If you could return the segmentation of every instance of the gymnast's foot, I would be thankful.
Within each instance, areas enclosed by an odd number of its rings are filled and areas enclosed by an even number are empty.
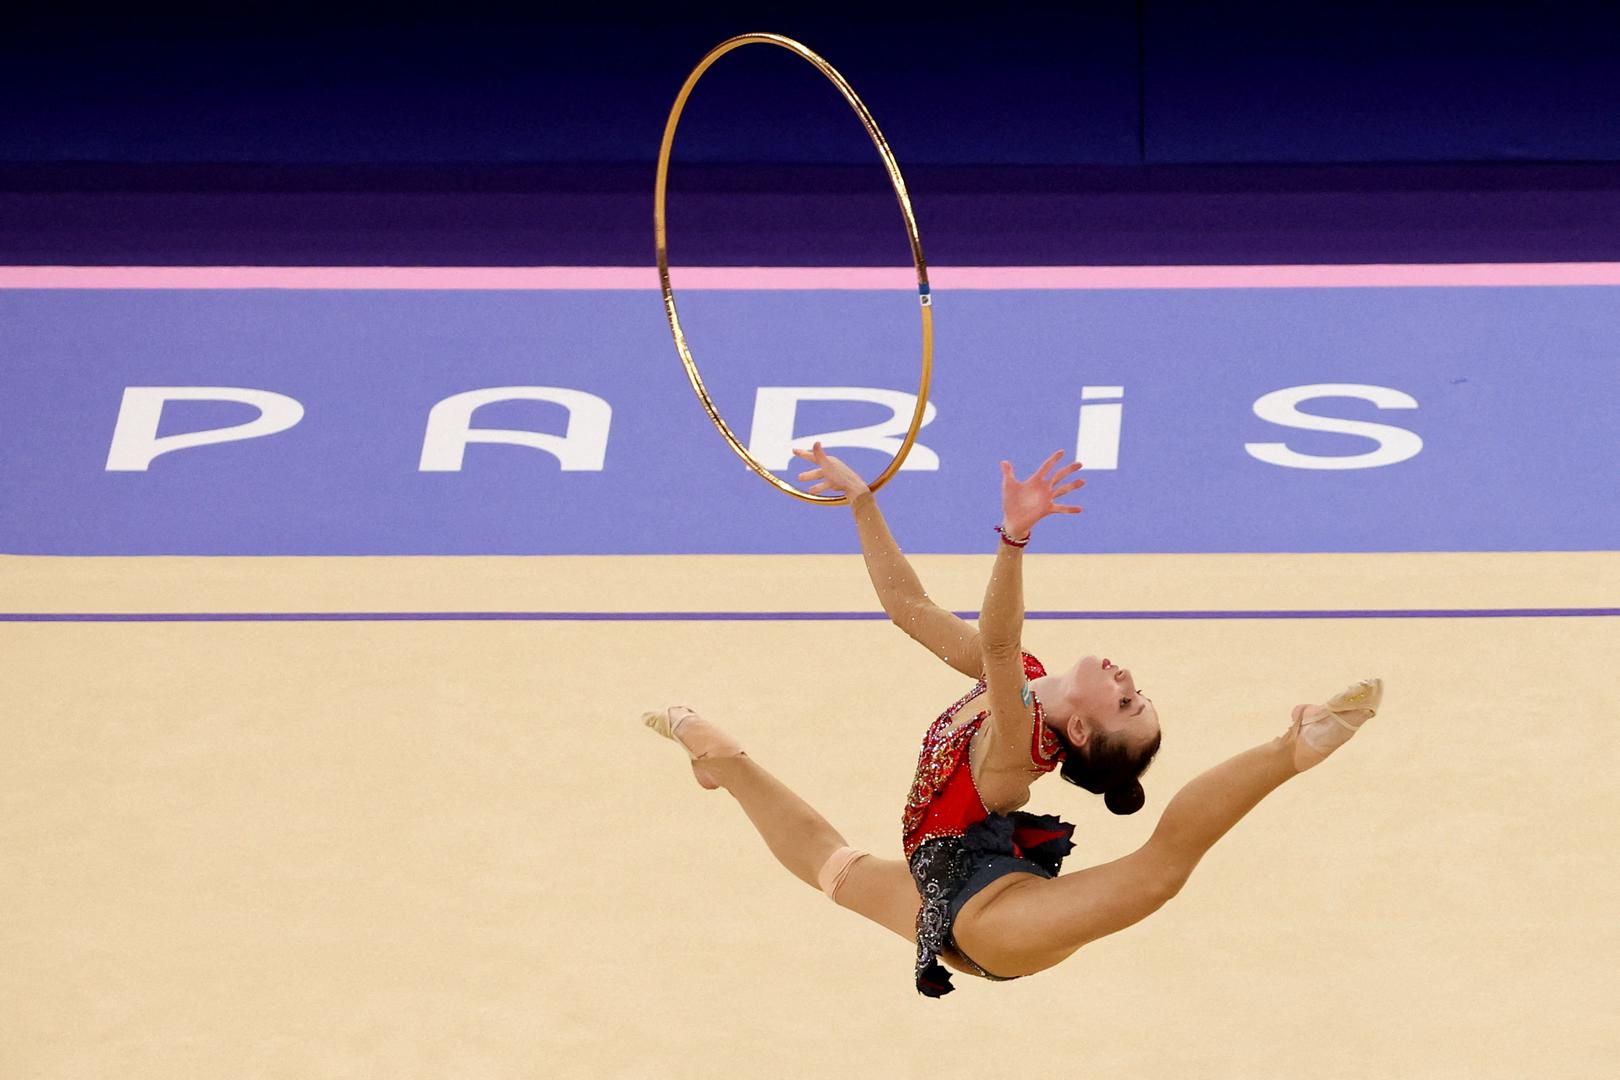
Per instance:
[[[1382,681],[1376,677],[1362,680],[1320,705],[1297,705],[1293,711],[1293,725],[1285,737],[1293,736],[1294,766],[1301,772],[1318,764],[1350,739],[1364,722],[1375,715],[1381,701]]]
[[[712,722],[704,719],[688,708],[676,705],[659,712],[646,712],[642,717],[644,723],[654,731],[681,744],[693,760],[691,764],[694,775],[701,786],[709,790],[716,790],[720,785],[700,763],[705,760],[744,755],[743,751],[736,739]]]

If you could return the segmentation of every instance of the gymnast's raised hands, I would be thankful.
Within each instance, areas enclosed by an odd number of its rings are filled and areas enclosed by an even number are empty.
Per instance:
[[[1057,503],[1057,499],[1078,489],[1086,483],[1084,479],[1060,483],[1083,466],[1075,461],[1051,474],[1052,468],[1062,459],[1064,451],[1055,451],[1027,480],[1018,480],[1009,461],[1001,461],[1003,518],[1002,529],[1009,540],[1024,540],[1036,522],[1052,514],[1073,514],[1082,512],[1081,506]]]

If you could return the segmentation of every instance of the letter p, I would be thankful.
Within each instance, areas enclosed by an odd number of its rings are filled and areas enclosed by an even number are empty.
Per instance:
[[[115,427],[105,471],[147,471],[152,461],[161,455],[198,446],[263,437],[281,432],[295,426],[305,414],[302,404],[287,395],[258,389],[225,387],[126,387]],[[255,419],[235,425],[161,437],[157,435],[164,406],[168,401],[234,401],[258,408],[260,415]]]

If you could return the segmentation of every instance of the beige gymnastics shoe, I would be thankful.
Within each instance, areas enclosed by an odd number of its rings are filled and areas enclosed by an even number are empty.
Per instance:
[[[1293,726],[1289,732],[1298,732],[1294,744],[1294,763],[1297,771],[1303,771],[1318,764],[1350,739],[1361,726],[1375,714],[1381,702],[1383,686],[1381,678],[1364,679],[1341,692],[1322,705],[1298,705],[1293,711]]]
[[[689,754],[694,775],[701,786],[709,790],[715,790],[720,786],[700,764],[701,760],[742,755],[743,751],[736,739],[712,722],[704,719],[687,707],[677,705],[658,712],[646,712],[642,717],[644,724],[655,732],[680,744]]]

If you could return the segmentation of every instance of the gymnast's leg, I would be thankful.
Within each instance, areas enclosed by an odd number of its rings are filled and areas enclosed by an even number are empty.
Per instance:
[[[819,888],[835,901],[914,941],[914,925],[919,903],[915,885],[904,861],[877,858],[848,845],[844,837],[816,810],[744,752],[714,724],[678,707],[662,713],[646,714],[647,725],[676,740],[697,756],[692,763],[704,787],[722,787],[736,799],[776,859],[790,872],[810,886]],[[669,721],[669,732],[660,721]]]
[[[954,930],[962,949],[990,971],[1008,976],[1032,973],[1061,961],[1087,943],[1126,928],[1160,908],[1179,891],[1205,853],[1272,790],[1320,760],[1349,737],[1344,732],[1370,718],[1378,700],[1374,686],[1368,708],[1350,709],[1347,694],[1305,713],[1313,730],[1301,731],[1302,709],[1295,709],[1295,725],[1284,735],[1241,753],[1194,778],[1172,798],[1152,836],[1140,849],[1116,861],[1049,879],[1026,876],[974,907],[978,897],[964,906]],[[1323,750],[1324,731],[1332,745]]]

